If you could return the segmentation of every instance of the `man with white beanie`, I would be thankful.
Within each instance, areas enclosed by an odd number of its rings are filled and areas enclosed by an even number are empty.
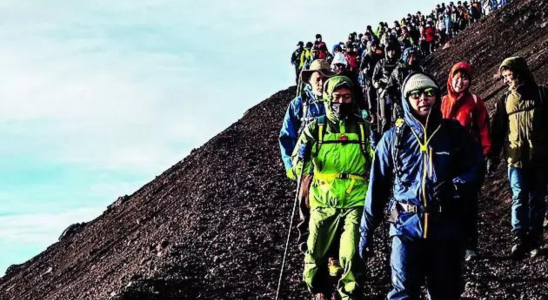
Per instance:
[[[458,300],[463,290],[462,264],[467,231],[463,225],[470,217],[471,200],[463,192],[477,184],[482,162],[481,150],[467,130],[455,120],[442,120],[440,90],[434,79],[425,73],[419,72],[408,76],[402,86],[402,103],[405,117],[383,135],[377,146],[370,173],[370,180],[360,227],[361,236],[359,249],[362,260],[371,257],[373,248],[373,233],[383,219],[384,209],[388,201],[392,250],[390,259],[393,289],[388,293],[388,299],[419,299],[424,281],[431,300]]]

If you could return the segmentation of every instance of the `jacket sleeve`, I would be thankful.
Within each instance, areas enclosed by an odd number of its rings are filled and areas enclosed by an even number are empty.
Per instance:
[[[392,158],[390,141],[392,140],[393,131],[387,131],[383,136],[378,144],[374,155],[370,173],[369,185],[366,196],[365,204],[360,227],[361,238],[365,240],[368,245],[372,242],[373,233],[382,220],[384,208],[389,199],[391,190],[391,186],[393,174]]]
[[[470,186],[468,187],[476,186],[481,180],[480,176],[483,174],[482,167],[483,169],[483,157],[481,148],[479,144],[475,142],[470,132],[463,127],[459,126],[458,141],[457,140],[459,146],[462,150],[462,154],[455,159],[459,160],[453,164],[459,166],[455,178],[453,178],[453,182],[459,185]]]
[[[312,159],[316,154],[315,150],[316,141],[315,136],[317,136],[317,122],[318,121],[314,120],[307,125],[304,129],[299,138],[293,151],[291,158],[294,172],[297,176],[301,176],[301,173],[303,161],[299,156],[299,148],[306,144],[307,152],[304,158],[304,164],[305,162],[304,171],[305,174],[311,174],[313,171],[312,163]]]
[[[482,150],[484,156],[489,156],[491,152],[491,139],[489,127],[489,116],[484,102],[481,97],[477,96],[478,118],[477,122],[478,126]]]
[[[375,83],[379,81],[382,77],[382,60],[380,60],[380,61],[376,63],[373,73],[372,78],[373,83]]]
[[[506,133],[507,135],[508,123],[508,117],[506,111],[505,104],[506,94],[500,98],[495,107],[495,114],[494,112],[491,128],[491,137],[492,141],[491,150],[491,159],[498,160],[501,151],[504,144],[505,138]]]
[[[300,105],[299,98],[295,98],[289,105],[285,115],[282,126],[279,136],[279,143],[283,162],[286,170],[292,168],[292,163],[291,156],[295,147],[298,137],[298,131],[301,125],[301,121],[299,117],[300,113],[299,109]]]

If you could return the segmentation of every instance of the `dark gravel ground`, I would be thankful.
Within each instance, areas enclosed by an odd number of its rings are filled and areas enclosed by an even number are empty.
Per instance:
[[[22,265],[12,266],[0,280],[0,299],[31,300],[115,299],[119,300],[194,299],[274,299],[275,292],[292,205],[295,185],[285,178],[277,143],[279,127],[288,103],[296,91],[293,87],[276,94],[251,109],[234,124],[129,197],[119,199],[99,217]],[[426,60],[426,68],[444,83],[450,67],[459,60],[468,60],[474,65],[476,78],[472,89],[486,99],[489,109],[502,92],[502,83],[493,78],[499,64],[506,56],[519,55],[527,57],[539,83],[548,84],[548,2],[541,0],[523,0],[509,6],[474,25],[454,40],[450,48],[437,52]],[[548,299],[548,266],[546,253],[534,260],[511,261],[507,256],[511,245],[509,211],[509,190],[504,169],[502,165],[495,176],[487,180],[481,197],[480,258],[466,265],[466,299]],[[381,299],[387,294],[389,277],[385,265],[386,253],[379,230],[377,234],[377,254],[367,265],[368,275],[364,285],[367,299]],[[293,238],[281,299],[304,299],[308,296],[301,277],[304,257],[298,253]]]

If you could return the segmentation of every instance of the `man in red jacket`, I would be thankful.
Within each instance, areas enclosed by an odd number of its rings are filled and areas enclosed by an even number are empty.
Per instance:
[[[481,145],[484,157],[489,157],[491,150],[491,138],[489,132],[489,120],[488,113],[482,98],[470,92],[470,88],[472,81],[472,72],[470,64],[463,62],[459,62],[453,66],[448,77],[447,86],[448,94],[442,98],[442,112],[443,118],[457,120],[461,125],[469,130],[477,143]],[[472,260],[477,254],[478,225],[477,214],[477,202],[478,194],[481,188],[482,179],[476,190],[470,191],[468,196],[473,199],[470,203],[474,204],[470,208],[474,217],[466,226],[469,231],[469,238],[466,245],[466,260]],[[492,164],[488,161],[487,165],[490,172]]]

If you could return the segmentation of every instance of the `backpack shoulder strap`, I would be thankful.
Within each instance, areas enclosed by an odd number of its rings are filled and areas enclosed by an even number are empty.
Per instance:
[[[325,115],[323,115],[317,118],[318,129],[317,144],[317,151],[318,153],[323,143],[325,130],[326,120],[324,119],[326,119]]]
[[[399,178],[402,176],[403,169],[398,158],[401,147],[403,142],[403,138],[405,131],[408,126],[402,118],[396,120],[395,125],[395,133],[392,137],[391,145],[393,164],[396,176]]]
[[[366,155],[367,153],[367,138],[365,134],[366,130],[365,124],[363,120],[359,120],[361,121],[358,121],[359,132],[359,136],[360,146],[363,154]]]

